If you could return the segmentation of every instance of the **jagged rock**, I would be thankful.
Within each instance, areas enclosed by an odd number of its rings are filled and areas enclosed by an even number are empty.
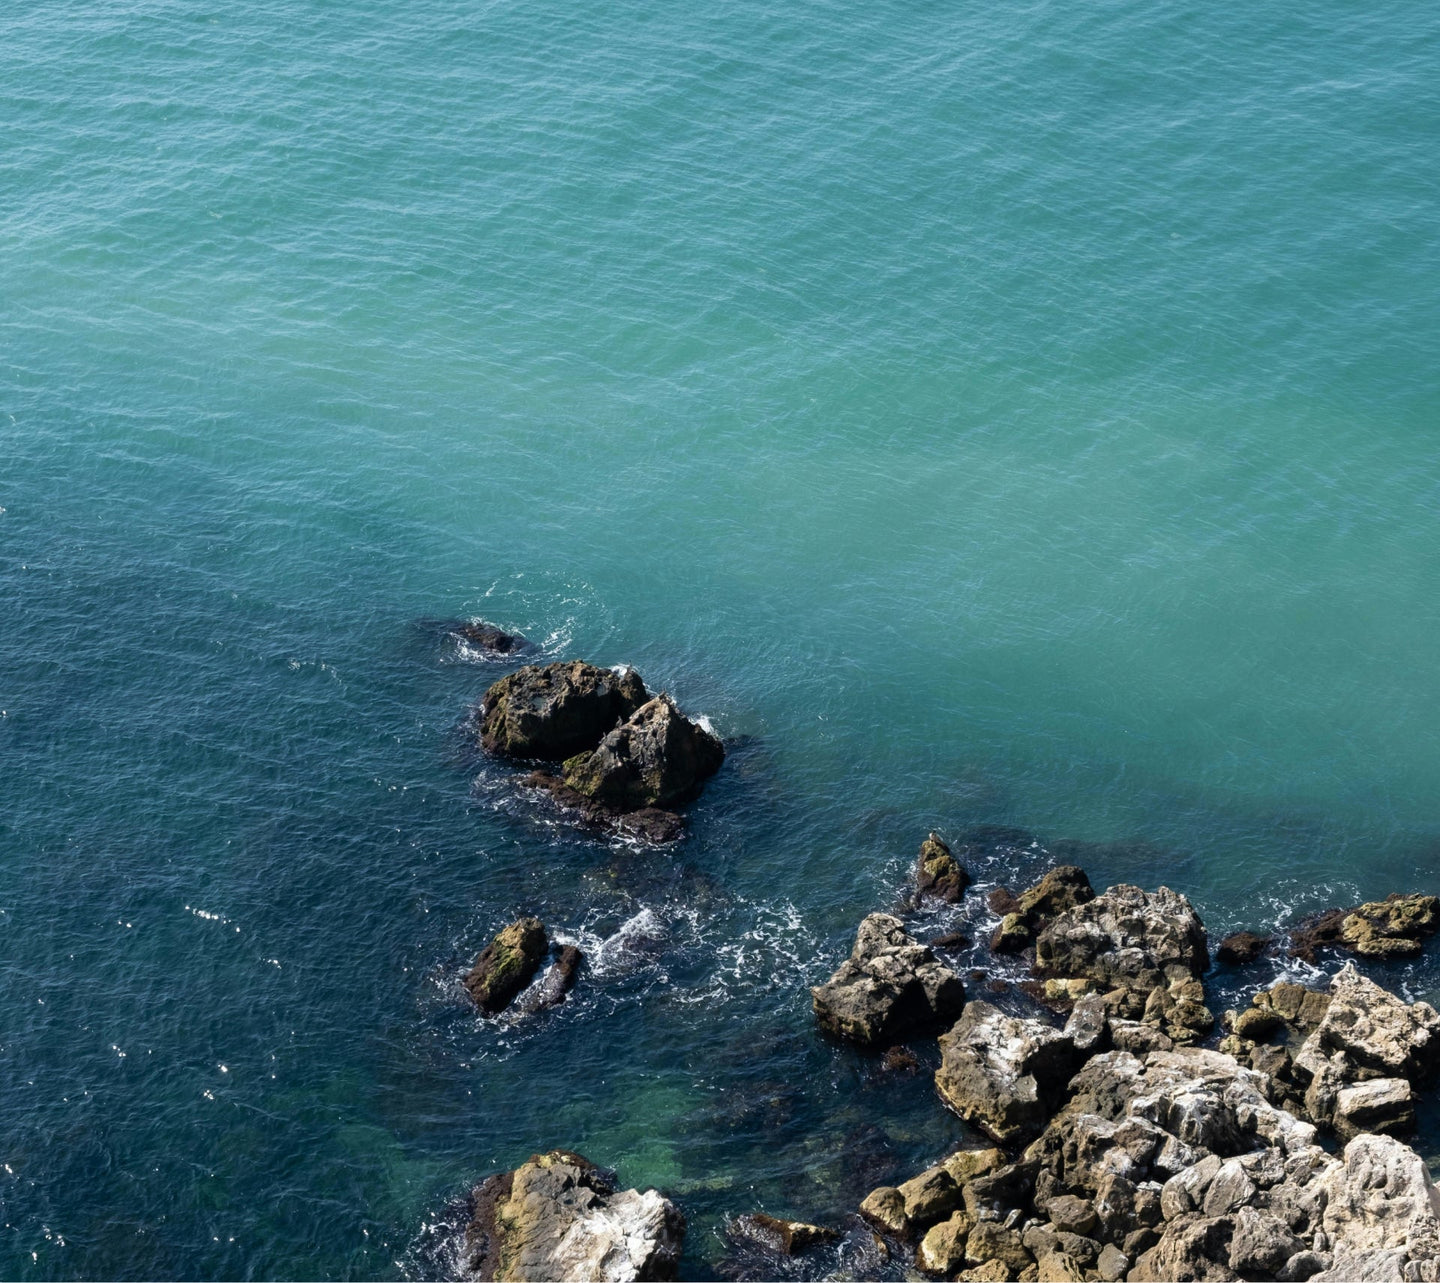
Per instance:
[[[1079,1060],[1074,1041],[1063,1032],[1038,1020],[1010,1017],[986,1002],[971,1002],[953,1028],[940,1039],[942,1062],[936,1073],[936,1088],[947,1106],[1003,1145],[1041,1128]]]
[[[1383,958],[1418,956],[1422,948],[1422,940],[1440,928],[1440,899],[1431,895],[1415,894],[1405,895],[1393,894],[1384,901],[1362,904],[1345,916],[1341,924],[1341,943],[1360,956]]]
[[[969,874],[958,862],[948,846],[937,834],[931,833],[921,845],[917,865],[917,885],[919,893],[950,902],[959,902],[970,882]]]
[[[454,623],[447,629],[450,633],[472,647],[493,655],[508,655],[527,649],[528,643],[525,638],[517,634],[508,633],[494,625],[482,620],[465,620]]]
[[[1072,1009],[1064,1029],[1065,1036],[1070,1039],[1077,1053],[1086,1056],[1107,1050],[1111,1033],[1108,1011],[1100,995],[1090,994],[1080,998]]]
[[[883,1186],[874,1190],[862,1201],[859,1210],[861,1216],[887,1234],[896,1238],[904,1238],[908,1235],[910,1227],[905,1211],[905,1199],[897,1187]]]
[[[1053,918],[1036,937],[1036,974],[1043,976],[1086,981],[1105,996],[1115,1016],[1152,1023],[1177,1042],[1189,1042],[1205,1035],[1214,1024],[1199,979],[1209,963],[1204,925],[1186,898],[1163,886],[1154,892],[1122,884]]]
[[[1121,1250],[1112,1244],[1106,1244],[1102,1249],[1097,1260],[1096,1271],[1103,1283],[1117,1283],[1124,1278],[1130,1266],[1130,1260]]]
[[[473,1214],[465,1235],[465,1265],[474,1278],[499,1281],[600,1280],[609,1283],[675,1278],[684,1232],[684,1219],[677,1207],[654,1190],[619,1190],[597,1167],[577,1154],[557,1150],[533,1156],[517,1170],[488,1178],[473,1194]]]
[[[1221,940],[1216,950],[1216,962],[1222,965],[1235,967],[1248,964],[1258,959],[1271,942],[1272,937],[1261,935],[1247,931],[1240,931],[1227,936]]]
[[[482,951],[463,983],[482,1010],[488,1014],[498,1013],[511,1003],[516,996],[530,984],[549,948],[548,939],[543,925],[537,918],[525,917],[503,928]]]
[[[890,1041],[908,1032],[931,1028],[955,1018],[965,1005],[964,987],[959,977],[937,959],[931,950],[909,938],[898,918],[884,914],[872,914],[861,923],[851,955],[825,984],[811,989],[813,1004],[819,1024],[829,1032],[865,1044]]]
[[[1347,949],[1363,956],[1381,958],[1411,957],[1421,953],[1423,939],[1440,929],[1440,898],[1422,894],[1393,894],[1384,901],[1365,903],[1351,910],[1333,909],[1305,918],[1291,932],[1291,956],[1315,963],[1321,948]]]
[[[523,992],[517,1005],[518,1009],[531,1014],[557,1005],[564,1001],[570,989],[575,985],[583,958],[581,950],[572,944],[561,948],[556,958],[542,976],[539,982]]]
[[[697,723],[685,718],[668,695],[660,694],[634,711],[627,719],[604,734],[593,751],[579,753],[564,762],[564,781],[567,788],[611,811],[620,813],[648,808],[667,808],[692,798],[704,782],[720,768],[725,752],[719,739]]]
[[[1088,1235],[1096,1226],[1098,1219],[1093,1202],[1071,1195],[1061,1195],[1048,1201],[1045,1211],[1052,1224],[1059,1230],[1079,1235]]]
[[[561,761],[594,748],[613,727],[643,705],[649,697],[641,680],[631,669],[618,673],[576,660],[540,666],[528,665],[494,683],[483,695],[479,709],[481,742],[487,750],[515,758]]]
[[[1325,1203],[1320,1227],[1333,1255],[1327,1269],[1313,1277],[1320,1283],[1367,1283],[1392,1280],[1432,1283],[1440,1279],[1440,1197],[1431,1181],[1423,1161],[1411,1148],[1387,1136],[1361,1135],[1346,1144],[1343,1162],[1334,1164],[1317,1182]]]
[[[1408,1004],[1361,974],[1348,962],[1331,980],[1331,1001],[1312,1037],[1318,1048],[1330,1056],[1341,1054],[1361,1069],[1414,1080],[1425,1077],[1440,1066],[1440,1014],[1426,1002]]]
[[[916,1254],[916,1264],[925,1272],[948,1277],[964,1263],[967,1236],[976,1223],[965,1211],[957,1211],[951,1217],[931,1227],[923,1237]]]
[[[1332,1126],[1340,1140],[1348,1140],[1362,1133],[1382,1133],[1390,1135],[1403,1135],[1414,1131],[1416,1124],[1416,1096],[1409,1081],[1402,1078],[1382,1078],[1363,1081],[1340,1089],[1336,1092]]]
[[[991,896],[991,906],[1003,914],[1002,921],[991,939],[991,951],[1003,953],[1019,952],[1030,944],[1041,926],[1059,913],[1092,900],[1095,894],[1084,871],[1076,866],[1064,865],[1050,870],[1034,885],[1016,898],[1003,888]]]
[[[966,1261],[973,1265],[981,1265],[996,1261],[1003,1263],[1010,1271],[1013,1278],[1035,1264],[1034,1259],[1025,1247],[1020,1233],[993,1220],[979,1221],[968,1233],[966,1245]]]
[[[755,1239],[772,1250],[784,1255],[798,1255],[816,1246],[836,1241],[841,1237],[837,1231],[808,1223],[778,1218],[761,1212],[737,1217],[733,1225],[739,1233]]]
[[[913,1051],[908,1048],[897,1046],[887,1049],[883,1054],[881,1060],[882,1067],[888,1072],[895,1073],[912,1073],[918,1070],[919,1062]]]
[[[904,1212],[909,1231],[918,1231],[948,1217],[963,1205],[963,1195],[961,1187],[943,1165],[930,1168],[897,1187],[904,1202]]]
[[[1304,1245],[1281,1216],[1244,1205],[1235,1215],[1228,1260],[1230,1268],[1242,1274],[1273,1274],[1282,1269],[1288,1260],[1303,1249]]]

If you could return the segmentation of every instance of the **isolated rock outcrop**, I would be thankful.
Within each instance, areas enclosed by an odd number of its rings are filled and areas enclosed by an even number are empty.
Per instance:
[[[1204,924],[1185,897],[1163,886],[1153,893],[1124,883],[1051,919],[1036,938],[1035,974],[1048,978],[1046,998],[1071,999],[1085,992],[1101,992],[1116,1017],[1152,1024],[1175,1042],[1191,1042],[1206,1035],[1214,1024],[1199,978],[1208,967],[1209,958]]]
[[[971,1001],[953,1028],[939,1039],[943,1062],[934,1077],[938,1093],[955,1112],[1001,1144],[1009,1144],[1023,1136],[1038,1132],[1059,1102],[1065,1086],[1082,1058],[1070,1036],[1043,1021],[1009,1016],[987,1002]]]
[[[533,1013],[561,1004],[577,981],[579,970],[584,960],[582,951],[577,946],[567,945],[561,948],[554,960],[541,976],[539,981],[523,992],[516,1008],[527,1013]]]
[[[885,1043],[915,1031],[933,1028],[953,1020],[965,1005],[964,987],[959,977],[936,958],[932,950],[908,937],[900,920],[888,914],[872,914],[861,923],[851,955],[825,984],[812,988],[813,1007],[820,1025],[829,1032],[863,1044]]]
[[[464,1263],[470,1276],[480,1280],[515,1281],[593,1280],[608,1283],[674,1279],[684,1236],[684,1219],[678,1208],[655,1190],[621,1190],[593,1164],[577,1154],[556,1150],[533,1156],[517,1170],[489,1177],[472,1194],[472,1215],[465,1234]]]
[[[1272,937],[1246,931],[1238,931],[1223,938],[1215,949],[1215,962],[1225,966],[1238,966],[1245,965],[1259,958],[1272,941]]]
[[[990,907],[1003,918],[992,937],[990,946],[993,952],[1008,953],[1019,952],[1033,943],[1038,930],[1058,914],[1094,899],[1095,894],[1086,874],[1078,866],[1062,865],[1048,871],[1040,880],[1017,897],[1004,888],[997,889],[990,897]]]
[[[564,763],[564,784],[574,792],[616,813],[650,808],[668,808],[690,799],[723,762],[725,752],[719,739],[700,725],[683,716],[668,695],[660,694],[636,709],[627,719],[604,734],[593,751],[572,757]]]
[[[488,1014],[495,1014],[507,1007],[532,981],[550,947],[544,925],[535,917],[524,917],[505,927],[485,946],[463,983],[482,1010]]]
[[[594,748],[611,729],[650,698],[640,677],[630,669],[619,672],[572,660],[542,666],[528,665],[492,684],[482,698],[479,710],[480,737],[485,749],[514,758],[561,761]]]
[[[948,845],[932,831],[921,845],[917,862],[917,890],[922,897],[928,896],[949,902],[959,902],[970,882],[969,873],[956,859]]]

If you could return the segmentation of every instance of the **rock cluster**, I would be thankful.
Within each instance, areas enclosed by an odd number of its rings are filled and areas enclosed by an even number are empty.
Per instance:
[[[826,983],[811,990],[815,1014],[822,1028],[833,1034],[864,1044],[883,1044],[909,1033],[931,1029],[953,1020],[965,1004],[965,991],[960,977],[938,960],[928,947],[913,941],[898,918],[885,914],[872,914],[861,923],[851,955]]]
[[[1386,900],[1366,903],[1349,910],[1338,909],[1325,912],[1303,922],[1291,932],[1291,956],[1315,963],[1320,949],[1331,948],[1346,950],[1363,957],[1386,959],[1413,957],[1421,952],[1424,939],[1440,929],[1440,897],[1422,894],[1392,894]]]
[[[1076,866],[1063,865],[1050,870],[1039,882],[1016,897],[1005,888],[999,889],[990,896],[990,907],[1003,917],[992,938],[990,948],[999,954],[1020,952],[1035,942],[1037,932],[1056,915],[1093,900],[1095,894],[1084,871]]]
[[[550,950],[550,942],[544,925],[535,917],[523,917],[503,928],[484,948],[464,980],[464,985],[483,1012],[491,1016],[504,1010],[524,993],[524,997],[518,1005],[521,1010],[532,1013],[561,1002],[575,982],[583,957],[576,946],[563,946],[537,985],[531,986]]]
[[[921,845],[917,863],[917,890],[922,897],[927,896],[953,903],[961,899],[970,882],[969,873],[957,860],[948,845],[936,833],[931,833]]]
[[[465,1233],[464,1266],[468,1276],[479,1280],[512,1281],[594,1280],[611,1283],[675,1278],[686,1224],[678,1208],[656,1191],[618,1190],[610,1178],[587,1159],[569,1152],[557,1150],[534,1156],[516,1170],[492,1176],[477,1187],[471,1197],[471,1217]]]
[[[724,746],[707,728],[683,715],[668,694],[651,695],[637,673],[599,668],[580,661],[525,666],[491,685],[477,709],[480,742],[488,751],[514,759],[560,764],[559,775],[545,769],[532,774],[527,781],[588,818],[646,840],[669,841],[680,835],[681,821],[672,808],[692,799],[723,762]]]

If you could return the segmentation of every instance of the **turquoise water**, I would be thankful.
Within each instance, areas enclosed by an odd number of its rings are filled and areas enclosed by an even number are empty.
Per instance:
[[[418,1277],[445,1271],[455,1201],[477,1178],[559,1144],[674,1192],[691,1218],[687,1274],[714,1269],[727,1212],[830,1215],[964,1137],[926,1088],[815,1037],[805,988],[835,965],[862,914],[894,903],[923,832],[999,823],[1078,842],[1093,880],[1165,881],[1195,898],[1214,934],[1401,888],[1440,891],[1440,682],[1436,682],[1440,239],[1440,12],[1422,3],[1238,5],[606,4],[263,0],[222,9],[160,0],[27,0],[0,14],[0,1119],[0,1277]],[[679,850],[631,853],[556,825],[464,747],[464,710],[504,668],[473,661],[416,620],[476,616],[525,631],[546,655],[630,663],[733,740]],[[493,929],[529,909],[598,959],[573,1002],[546,1019],[500,1028],[474,1017],[457,980]],[[981,881],[1021,880],[1046,858],[1022,843],[979,860]],[[1437,998],[1440,970],[1427,961],[1389,979]],[[598,947],[628,922],[647,948]]]

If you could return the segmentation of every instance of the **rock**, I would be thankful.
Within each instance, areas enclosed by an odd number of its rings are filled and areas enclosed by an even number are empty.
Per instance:
[[[970,882],[968,873],[955,858],[950,849],[937,834],[931,833],[920,847],[917,869],[917,885],[919,893],[950,902],[959,902]]]
[[[1427,1003],[1408,1004],[1356,971],[1348,962],[1331,980],[1331,999],[1322,1021],[1310,1037],[1326,1055],[1342,1054],[1357,1067],[1380,1074],[1416,1080],[1429,1075],[1440,1065],[1440,1015]]]
[[[756,1239],[772,1250],[788,1256],[801,1254],[812,1247],[837,1241],[840,1237],[838,1232],[817,1225],[774,1217],[762,1212],[736,1218],[735,1227],[742,1234]]]
[[[1361,956],[1383,958],[1418,956],[1422,947],[1421,941],[1440,928],[1440,899],[1432,895],[1415,894],[1407,895],[1392,894],[1385,901],[1362,904],[1344,918],[1341,925],[1341,940],[1346,947]]]
[[[578,753],[564,762],[565,786],[598,805],[618,813],[658,807],[667,808],[692,798],[706,780],[720,768],[725,752],[717,736],[682,715],[669,696],[661,694],[642,705],[624,721],[604,734],[593,751]]]
[[[949,1216],[962,1206],[963,1200],[962,1189],[944,1165],[931,1168],[897,1186],[903,1200],[906,1220],[911,1231],[918,1232]]]
[[[1247,931],[1240,931],[1227,936],[1218,944],[1216,951],[1216,961],[1221,965],[1233,967],[1249,964],[1259,958],[1272,941],[1272,937],[1257,934]]]
[[[1111,1244],[1107,1244],[1102,1248],[1097,1261],[1096,1271],[1105,1283],[1117,1283],[1125,1277],[1130,1265],[1129,1258],[1118,1248]]]
[[[1037,936],[1035,968],[1037,975],[1087,981],[1106,993],[1114,1016],[1145,1020],[1176,1041],[1189,1042],[1205,1035],[1213,1025],[1199,978],[1209,964],[1204,925],[1186,898],[1164,887],[1150,893],[1134,886],[1120,885],[1053,918]]]
[[[1382,1078],[1363,1081],[1340,1089],[1336,1094],[1332,1125],[1340,1140],[1348,1140],[1362,1133],[1381,1133],[1398,1136],[1414,1132],[1416,1125],[1416,1096],[1409,1081],[1402,1078]]]
[[[1347,1143],[1342,1163],[1336,1164],[1318,1181],[1325,1205],[1320,1225],[1333,1256],[1327,1269],[1313,1277],[1321,1283],[1339,1283],[1343,1281],[1418,1280],[1431,1283],[1440,1278],[1440,1198],[1422,1160],[1413,1150],[1391,1137],[1362,1135]]]
[[[1077,1052],[1087,1056],[1107,1049],[1110,1038],[1110,1025],[1108,1011],[1100,995],[1090,994],[1079,999],[1072,1010],[1064,1029],[1065,1036],[1070,1039]]]
[[[964,987],[959,977],[937,959],[929,948],[910,939],[898,918],[884,914],[872,914],[861,923],[851,955],[825,984],[811,989],[813,1004],[819,1024],[827,1031],[863,1044],[892,1041],[904,1033],[932,1028],[955,1018],[965,1004]]]
[[[1232,1280],[1237,1277],[1228,1265],[1228,1242],[1233,1224],[1226,1218],[1209,1218],[1190,1213],[1167,1225],[1158,1243],[1140,1255],[1127,1277],[1133,1283],[1170,1283],[1174,1280]]]
[[[979,1265],[1000,1260],[1010,1271],[1013,1278],[1035,1263],[1018,1232],[992,1220],[978,1222],[968,1233],[966,1247],[966,1261],[973,1265]]]
[[[1422,894],[1392,895],[1383,901],[1365,903],[1351,910],[1335,909],[1304,919],[1291,933],[1291,956],[1315,963],[1320,948],[1344,948],[1365,957],[1384,958],[1413,957],[1421,952],[1423,939],[1440,929],[1440,898]]]
[[[1246,1206],[1240,1208],[1235,1216],[1228,1261],[1230,1268],[1242,1274],[1273,1274],[1282,1269],[1288,1260],[1303,1249],[1304,1245],[1294,1234],[1284,1220],[1276,1214]]]
[[[1070,1195],[1062,1195],[1048,1201],[1045,1211],[1051,1222],[1058,1230],[1080,1235],[1087,1235],[1095,1228],[1098,1219],[1093,1202]]]
[[[1074,1042],[1059,1030],[1038,1020],[1010,1017],[987,1002],[971,1002],[953,1028],[939,1040],[943,1060],[935,1075],[938,1093],[951,1109],[1003,1145],[1040,1129],[1078,1061]]]
[[[1015,1276],[1007,1263],[999,1259],[987,1261],[982,1265],[956,1273],[953,1278],[969,1283],[1010,1283]]]
[[[1038,1259],[1036,1276],[1040,1283],[1084,1283],[1087,1277],[1079,1263],[1070,1255],[1062,1251],[1053,1251],[1043,1255]]]
[[[525,917],[503,928],[482,951],[463,982],[483,1012],[494,1014],[504,1009],[532,980],[549,948],[548,939],[543,925],[537,918]]]
[[[447,628],[448,632],[471,647],[487,654],[497,656],[508,655],[528,649],[528,642],[521,635],[509,633],[483,620],[456,621]]]
[[[962,932],[954,931],[945,933],[936,937],[929,942],[932,948],[937,948],[949,951],[959,950],[968,947],[972,942],[970,937]]]
[[[525,991],[517,1005],[519,1009],[531,1014],[561,1004],[576,982],[583,955],[579,947],[568,945],[562,947],[554,961],[541,978],[540,982]]]
[[[487,750],[515,758],[560,761],[595,748],[610,730],[644,704],[649,697],[639,676],[629,669],[619,673],[577,661],[542,666],[528,665],[494,683],[486,692],[479,705],[481,742]]]
[[[490,1177],[473,1194],[473,1214],[464,1236],[467,1272],[480,1279],[503,1281],[575,1279],[602,1280],[606,1283],[673,1279],[677,1273],[685,1222],[677,1207],[654,1190],[620,1190],[587,1159],[558,1149],[532,1158],[513,1172]]]
[[[896,1187],[882,1186],[872,1191],[862,1202],[859,1209],[860,1215],[877,1227],[884,1233],[896,1238],[904,1238],[908,1235],[910,1227],[905,1211],[905,1198]]]
[[[958,1211],[946,1220],[931,1227],[923,1237],[916,1254],[916,1262],[921,1271],[948,1277],[964,1263],[967,1236],[975,1223],[966,1211]]]
[[[1065,865],[1050,870],[1034,885],[1017,897],[1002,889],[1000,895],[992,896],[991,905],[1003,914],[1002,923],[992,938],[991,947],[994,952],[1019,952],[1031,943],[1038,929],[1057,914],[1094,899],[1094,892],[1084,871],[1076,866]]]
[[[685,822],[682,816],[674,812],[654,807],[646,807],[614,818],[613,827],[618,834],[651,844],[660,845],[678,841],[684,834]]]

